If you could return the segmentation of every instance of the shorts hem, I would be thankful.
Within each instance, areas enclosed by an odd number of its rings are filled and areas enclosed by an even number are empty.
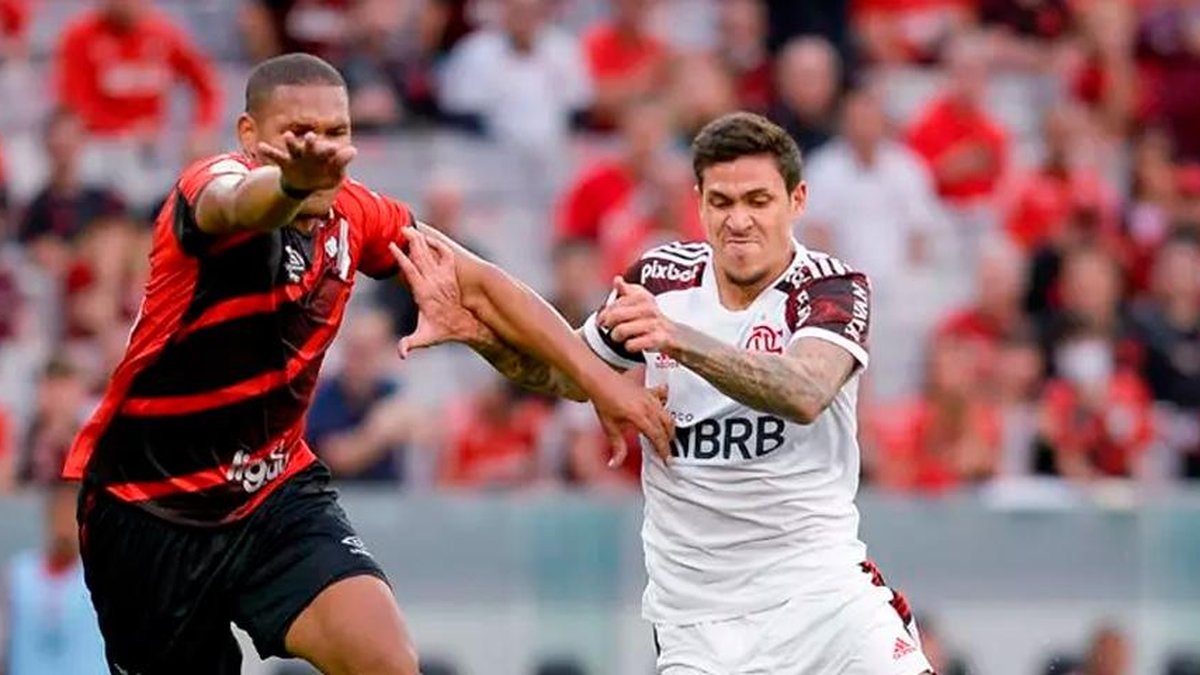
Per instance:
[[[259,656],[264,659],[272,657],[285,658],[296,658],[286,649],[286,635],[296,620],[315,600],[320,594],[333,585],[344,580],[359,576],[372,576],[384,582],[390,589],[391,585],[384,572],[378,567],[362,567],[343,571],[327,578],[322,583],[315,586],[295,611],[286,617],[277,633],[269,637],[265,644],[260,646],[258,641],[254,639],[255,647],[259,652]]]

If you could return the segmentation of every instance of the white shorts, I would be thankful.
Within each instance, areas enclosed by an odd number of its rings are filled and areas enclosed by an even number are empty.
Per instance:
[[[658,675],[919,675],[933,670],[920,648],[919,636],[903,597],[886,587],[874,566],[867,562],[859,575],[841,591],[821,596],[803,595],[766,610],[727,620],[685,625],[657,624],[655,630]]]

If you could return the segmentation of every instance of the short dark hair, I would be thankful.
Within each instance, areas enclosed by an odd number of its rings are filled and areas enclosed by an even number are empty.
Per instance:
[[[769,155],[775,159],[789,193],[794,190],[801,180],[802,170],[801,151],[792,137],[779,126],[759,115],[746,112],[738,112],[725,115],[709,123],[699,133],[692,143],[694,172],[698,184],[703,185],[703,171],[714,165],[733,161],[744,156]]]
[[[290,53],[268,59],[257,65],[249,75],[245,92],[245,109],[249,114],[260,108],[276,87],[283,86],[312,85],[324,85],[346,88],[345,80],[335,67],[321,58],[305,53]]]

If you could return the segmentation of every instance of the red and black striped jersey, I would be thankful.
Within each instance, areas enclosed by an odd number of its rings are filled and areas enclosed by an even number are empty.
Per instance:
[[[391,241],[403,245],[402,229],[413,221],[408,208],[348,179],[327,218],[311,235],[292,228],[213,237],[197,229],[193,206],[202,189],[217,177],[249,173],[253,163],[243,155],[227,154],[200,161],[185,170],[154,224],[150,275],[125,356],[115,370],[104,398],[73,444],[64,469],[64,478],[91,481],[123,501],[134,503],[176,523],[218,524],[243,518],[281,483],[316,460],[301,435],[322,360],[342,321],[357,271],[379,279],[399,272],[387,246]]]

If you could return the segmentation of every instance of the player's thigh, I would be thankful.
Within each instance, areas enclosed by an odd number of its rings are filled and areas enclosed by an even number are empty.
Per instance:
[[[912,625],[905,625],[900,616],[886,599],[881,598],[872,612],[863,617],[856,630],[845,632],[850,646],[845,666],[839,670],[840,675],[921,675],[933,670],[921,649],[919,637]]]
[[[80,504],[81,550],[86,580],[105,643],[106,655],[112,673],[136,673],[140,675],[238,675],[241,667],[241,651],[232,633],[224,583],[225,564],[224,544],[206,532],[198,532],[166,523],[130,505],[117,503],[109,498],[85,492]]]
[[[307,660],[328,675],[418,675],[417,656],[400,612],[388,586],[375,576],[360,575],[341,580],[325,589],[294,621],[285,638],[286,648],[290,654]]]
[[[266,503],[254,522],[255,553],[242,562],[236,595],[235,622],[248,632],[261,656],[301,656],[329,674],[352,673],[391,675],[416,672],[412,644],[385,575],[356,533],[322,477],[299,477]]]

